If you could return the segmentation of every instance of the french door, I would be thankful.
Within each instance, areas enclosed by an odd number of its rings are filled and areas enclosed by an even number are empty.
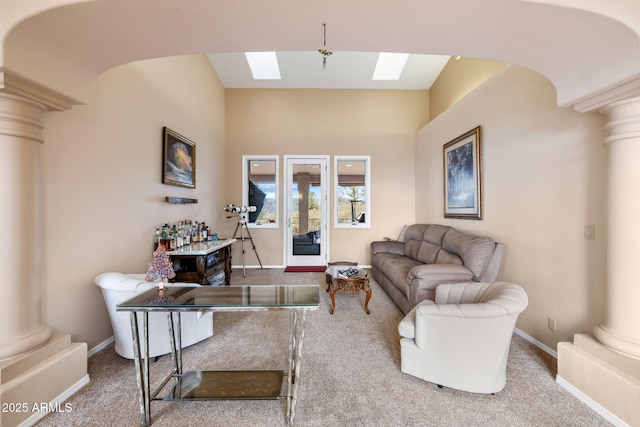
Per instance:
[[[328,199],[327,194],[328,156],[285,156],[286,171],[285,198],[285,216],[286,220],[285,235],[285,257],[287,266],[315,266],[326,265],[328,257]]]

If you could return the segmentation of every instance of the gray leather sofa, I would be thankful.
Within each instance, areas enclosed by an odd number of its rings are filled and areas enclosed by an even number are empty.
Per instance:
[[[468,282],[495,282],[500,268],[504,251],[504,245],[493,241],[490,237],[479,236],[463,232],[448,226],[433,224],[415,224],[407,227],[403,241],[375,241],[371,243],[372,255],[372,276],[405,314],[423,300],[435,300],[435,288],[441,284]]]

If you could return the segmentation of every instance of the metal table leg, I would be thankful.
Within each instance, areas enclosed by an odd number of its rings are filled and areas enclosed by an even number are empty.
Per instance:
[[[287,425],[293,426],[295,419],[295,413],[297,401],[297,397],[302,359],[302,352],[304,336],[304,330],[306,310],[295,310],[291,312],[289,332],[290,333],[289,346],[288,384],[287,391]]]
[[[182,354],[181,331],[181,312],[171,312],[167,314],[171,351],[174,370],[174,374],[181,375],[182,373]],[[177,328],[174,328],[174,313],[176,317],[176,324]]]
[[[148,316],[148,312],[142,312],[143,330],[143,343],[140,342],[140,332],[138,327],[137,316],[137,312],[131,312],[130,316],[132,332],[132,337],[134,349],[134,359],[136,371],[136,378],[139,391],[138,395],[141,420],[141,426],[148,427],[150,424],[150,391],[149,368],[149,363]]]

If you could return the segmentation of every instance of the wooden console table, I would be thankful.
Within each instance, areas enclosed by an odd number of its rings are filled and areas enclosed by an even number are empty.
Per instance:
[[[171,251],[166,251],[171,259],[176,276],[172,281],[180,282],[195,283],[202,285],[209,285],[215,276],[224,270],[224,285],[230,285],[231,265],[231,246],[237,239],[226,239],[217,241],[201,242],[196,243]]]
[[[158,400],[170,401],[232,399],[287,399],[287,425],[294,425],[298,388],[300,380],[305,320],[307,311],[319,309],[319,287],[315,285],[284,285],[280,286],[264,285],[248,286],[186,287],[172,286],[162,290],[152,289],[117,305],[115,310],[130,312],[140,413],[140,425],[149,426],[151,422],[151,401]],[[182,363],[181,328],[180,313],[194,311],[217,312],[243,311],[247,312],[288,311],[290,315],[288,353],[287,370],[193,371],[183,372]],[[173,370],[155,391],[151,391],[149,360],[148,313],[166,313],[169,318],[167,323],[172,349]],[[281,398],[280,393],[285,375],[287,379],[286,395]],[[166,387],[173,389],[164,399],[157,397]]]

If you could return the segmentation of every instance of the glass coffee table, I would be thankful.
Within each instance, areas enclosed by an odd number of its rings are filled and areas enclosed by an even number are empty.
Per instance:
[[[278,399],[283,398],[287,400],[287,425],[293,425],[294,421],[302,357],[305,319],[307,311],[319,309],[319,285],[285,285],[281,286],[257,285],[258,286],[192,287],[170,286],[162,290],[154,288],[117,305],[116,311],[130,312],[138,389],[139,407],[142,426],[149,426],[151,422],[150,404],[152,400],[166,400],[171,401],[188,400],[245,399]],[[245,311],[249,312],[280,311],[290,312],[288,355],[287,370],[196,371],[183,372],[180,313],[194,311]],[[156,390],[151,392],[149,363],[148,316],[150,312],[167,312],[173,369]],[[164,398],[157,397],[173,379],[173,390]],[[287,379],[286,396],[279,396],[285,375]]]
[[[371,298],[372,294],[367,273],[365,270],[352,265],[330,265],[325,272],[328,286],[326,291],[330,293],[331,301],[330,315],[335,312],[335,293],[341,290],[349,295],[353,296],[357,295],[360,290],[366,292],[366,298],[364,308],[366,313],[371,314],[368,308],[368,304]]]

